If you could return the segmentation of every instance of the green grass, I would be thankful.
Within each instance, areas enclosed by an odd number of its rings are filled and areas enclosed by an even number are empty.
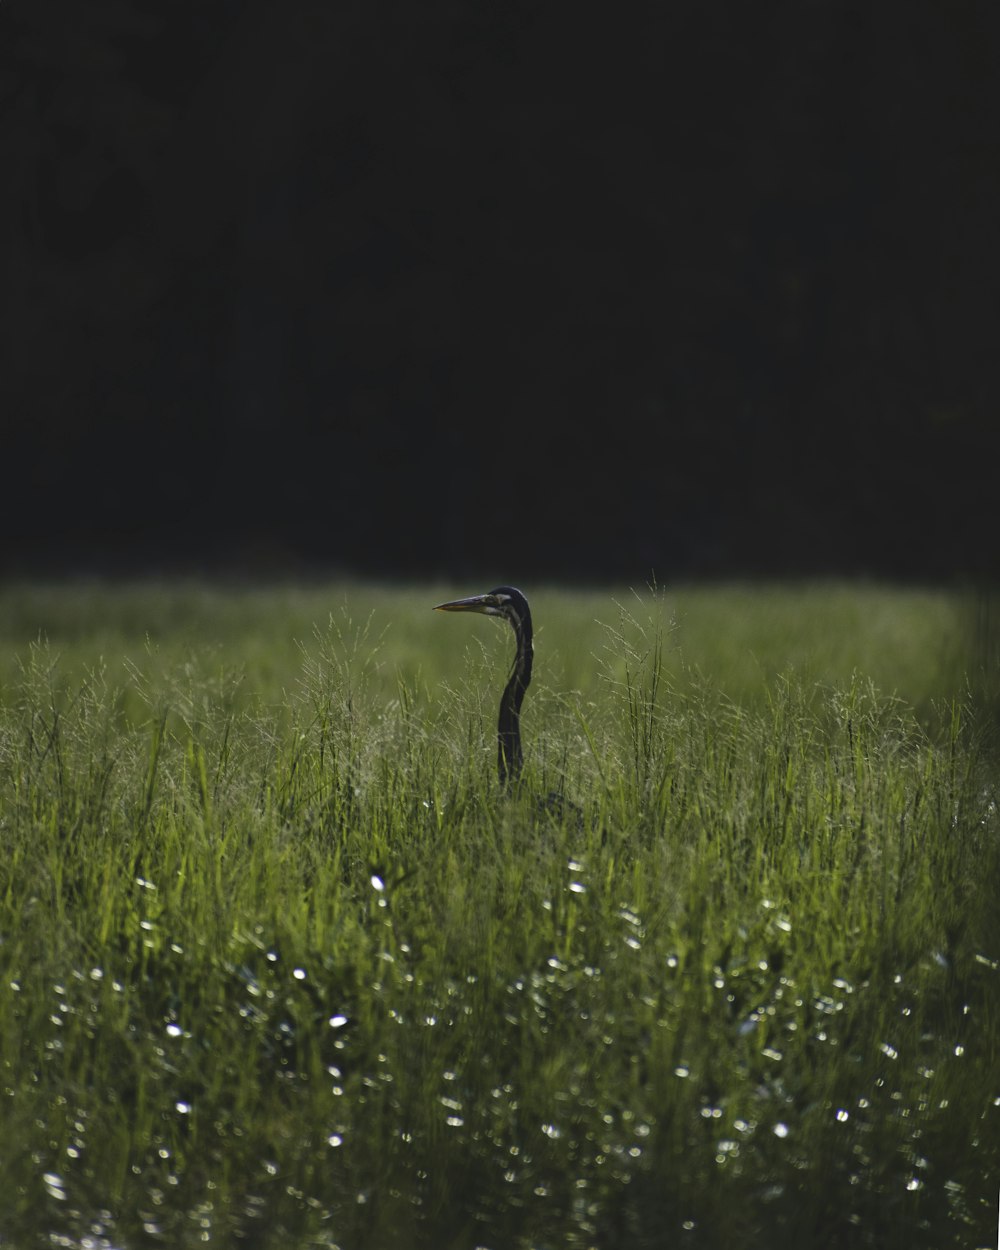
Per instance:
[[[488,619],[434,616],[429,606],[467,588],[16,586],[0,591],[0,1245],[124,1247],[218,1245],[467,1248],[734,1246],[982,1248],[993,1244],[1000,1163],[997,654],[984,599],[937,591],[848,586],[676,588],[648,594],[529,591],[536,619],[536,668],[523,720],[531,788],[566,790],[583,815],[541,816],[529,798],[501,801],[495,783],[495,708],[512,647],[508,629]]]

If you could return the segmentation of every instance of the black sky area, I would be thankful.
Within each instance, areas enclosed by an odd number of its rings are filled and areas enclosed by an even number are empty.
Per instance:
[[[839,2],[595,4],[219,0],[9,0],[0,7],[2,457],[0,576],[188,571],[569,580],[849,574],[931,579],[995,579],[1000,569],[997,481],[1000,158],[996,118],[1000,9],[994,2]]]

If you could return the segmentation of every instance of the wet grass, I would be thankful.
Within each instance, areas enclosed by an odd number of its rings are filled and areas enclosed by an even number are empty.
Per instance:
[[[982,607],[958,594],[845,586],[691,589],[648,595],[532,593],[538,634],[524,725],[532,789],[563,789],[581,811],[540,815],[530,798],[501,802],[493,775],[495,706],[511,649],[505,626],[431,614],[451,588],[210,589],[196,586],[10,588],[0,594],[0,1175],[0,1238],[19,1246],[307,1245],[367,1248],[758,1246],[988,1247],[995,1232],[1000,1123],[996,649]]]

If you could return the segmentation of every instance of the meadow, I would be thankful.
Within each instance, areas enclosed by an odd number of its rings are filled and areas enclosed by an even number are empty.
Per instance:
[[[8,585],[0,596],[0,1246],[130,1250],[207,1245],[375,1250],[615,1250],[619,1247],[992,1247],[996,1236],[1000,1154],[1000,817],[997,813],[1000,677],[995,608],[984,594],[858,584],[688,586],[577,592],[525,586],[535,614],[535,678],[523,708],[527,794],[501,797],[495,775],[495,713],[513,646],[503,622],[431,613],[433,604],[483,587],[165,583]],[[557,789],[572,801],[560,811],[540,809],[530,796]]]

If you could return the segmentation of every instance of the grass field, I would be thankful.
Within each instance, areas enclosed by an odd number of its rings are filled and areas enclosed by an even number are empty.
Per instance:
[[[992,1247],[1000,1174],[1000,818],[997,813],[1000,664],[988,600],[954,592],[841,585],[691,588],[573,593],[527,587],[536,619],[536,665],[522,720],[531,790],[561,790],[576,804],[561,818],[496,793],[494,718],[512,647],[509,628],[487,618],[434,615],[433,603],[488,587],[81,585],[0,588],[0,1246],[39,1247],[337,1246],[344,1250],[707,1247]]]

